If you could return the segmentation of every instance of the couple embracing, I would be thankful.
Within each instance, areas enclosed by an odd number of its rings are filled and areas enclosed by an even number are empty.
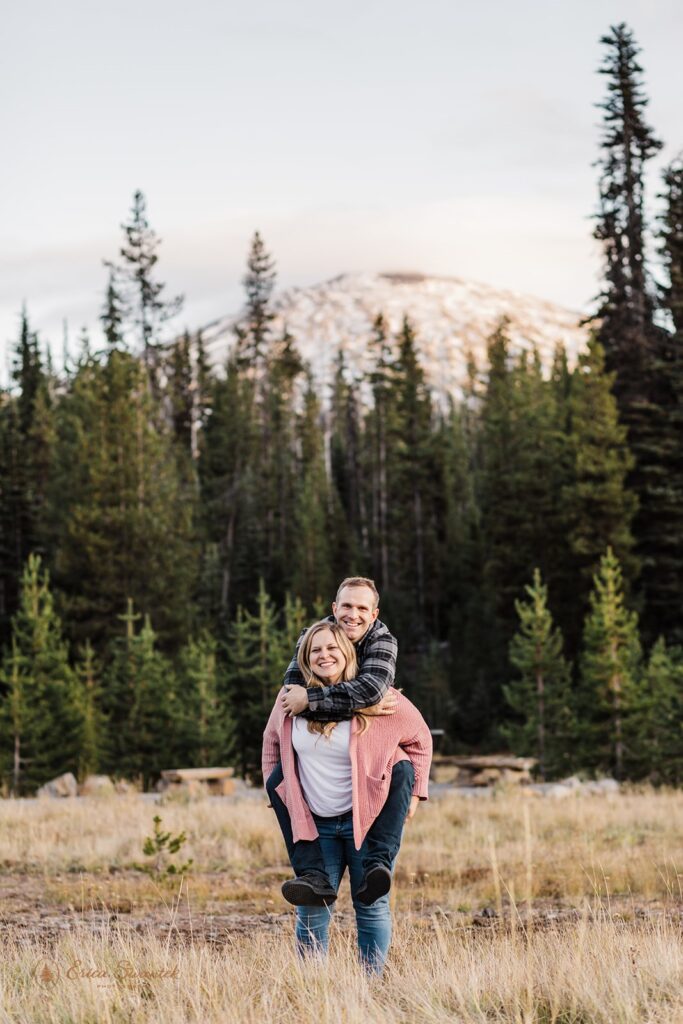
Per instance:
[[[296,877],[282,885],[283,896],[296,907],[296,937],[299,953],[326,952],[332,907],[344,872],[348,866],[361,962],[372,972],[382,973],[391,940],[391,917],[388,894],[405,821],[411,819],[420,800],[427,799],[432,746],[430,731],[416,707],[394,687],[398,642],[379,619],[379,596],[373,580],[352,576],[341,583],[332,606],[332,615],[303,632],[264,732],[262,762],[264,783],[279,823]]]

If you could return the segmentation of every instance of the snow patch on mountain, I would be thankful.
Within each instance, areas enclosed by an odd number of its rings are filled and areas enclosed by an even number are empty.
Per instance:
[[[459,394],[466,381],[468,361],[473,358],[479,371],[485,369],[487,340],[504,316],[509,320],[508,332],[512,353],[537,347],[544,367],[549,368],[557,344],[564,344],[571,365],[587,342],[587,328],[579,325],[580,315],[548,301],[456,278],[430,276],[414,273],[345,274],[314,286],[284,290],[276,295],[271,306],[276,315],[272,327],[276,335],[287,329],[294,337],[304,359],[310,364],[316,381],[324,384],[331,381],[339,348],[343,349],[350,374],[359,378],[372,368],[368,343],[375,317],[382,312],[394,336],[400,330],[404,316],[408,316],[415,330],[417,344],[428,382],[436,392]],[[234,341],[234,328],[241,318],[239,314],[218,320],[204,328],[205,347],[211,362],[222,363]]]

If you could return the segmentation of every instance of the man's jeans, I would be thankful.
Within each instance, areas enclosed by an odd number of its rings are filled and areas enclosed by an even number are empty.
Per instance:
[[[414,768],[410,760],[402,760],[395,764],[386,801],[366,836],[360,850],[356,852],[364,871],[378,863],[390,868],[399,849],[405,817],[409,808],[414,784]],[[280,826],[294,872],[298,876],[305,873],[329,874],[319,839],[293,841],[290,814],[275,789],[283,779],[282,767],[279,762],[266,782],[266,789]],[[360,886],[361,878],[354,882],[354,873],[350,872],[353,893]],[[330,883],[335,884],[330,876]],[[316,823],[319,819],[314,815]],[[336,819],[320,819],[326,821]]]
[[[364,843],[359,851],[355,849],[353,833],[352,811],[335,817],[313,816],[319,835],[318,843],[324,869],[334,889],[338,890],[343,874],[348,866],[352,893],[356,892],[361,883],[364,872]],[[391,940],[392,924],[388,893],[369,906],[365,906],[353,899],[357,930],[357,943],[361,962],[370,973],[382,974]],[[299,955],[325,955],[328,947],[329,928],[334,906],[309,907],[299,906],[296,910],[295,936]],[[389,867],[393,867],[393,859]]]

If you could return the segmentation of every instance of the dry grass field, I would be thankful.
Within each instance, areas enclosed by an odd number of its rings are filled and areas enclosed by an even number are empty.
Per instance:
[[[65,801],[0,801],[0,909],[4,950],[0,964],[0,1021],[27,1022],[283,1022],[495,1022],[515,1024],[683,1024],[683,793],[642,791],[610,796],[572,795],[560,802],[503,792],[490,799],[469,800],[450,792],[421,805],[413,822],[407,825],[393,892],[396,932],[385,977],[368,980],[357,966],[347,881],[342,885],[328,963],[299,963],[292,948],[293,913],[278,891],[289,871],[272,811],[258,797],[153,803],[135,796]],[[154,813],[161,815],[164,829],[188,834],[177,859],[195,861],[187,878],[155,878],[138,869]]]

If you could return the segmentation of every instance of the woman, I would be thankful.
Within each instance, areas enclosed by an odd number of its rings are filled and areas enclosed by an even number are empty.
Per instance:
[[[395,715],[366,717],[359,711],[350,722],[325,723],[287,717],[278,696],[264,733],[262,764],[264,779],[268,779],[277,762],[282,761],[283,781],[273,790],[288,810],[294,841],[319,839],[325,870],[335,893],[348,866],[357,927],[359,953],[363,963],[378,974],[382,971],[391,940],[391,919],[388,893],[369,904],[362,899],[366,880],[364,865],[368,858],[368,831],[382,809],[389,791],[393,766],[400,761],[410,761],[415,772],[411,812],[419,799],[427,799],[432,743],[428,727],[414,705],[399,692]],[[341,627],[326,620],[313,625],[304,636],[298,654],[300,668],[308,686],[332,685],[355,677],[356,669],[355,649]],[[326,951],[331,910],[329,906],[297,906],[296,935],[299,952]],[[390,871],[398,851],[400,835],[389,856]]]

